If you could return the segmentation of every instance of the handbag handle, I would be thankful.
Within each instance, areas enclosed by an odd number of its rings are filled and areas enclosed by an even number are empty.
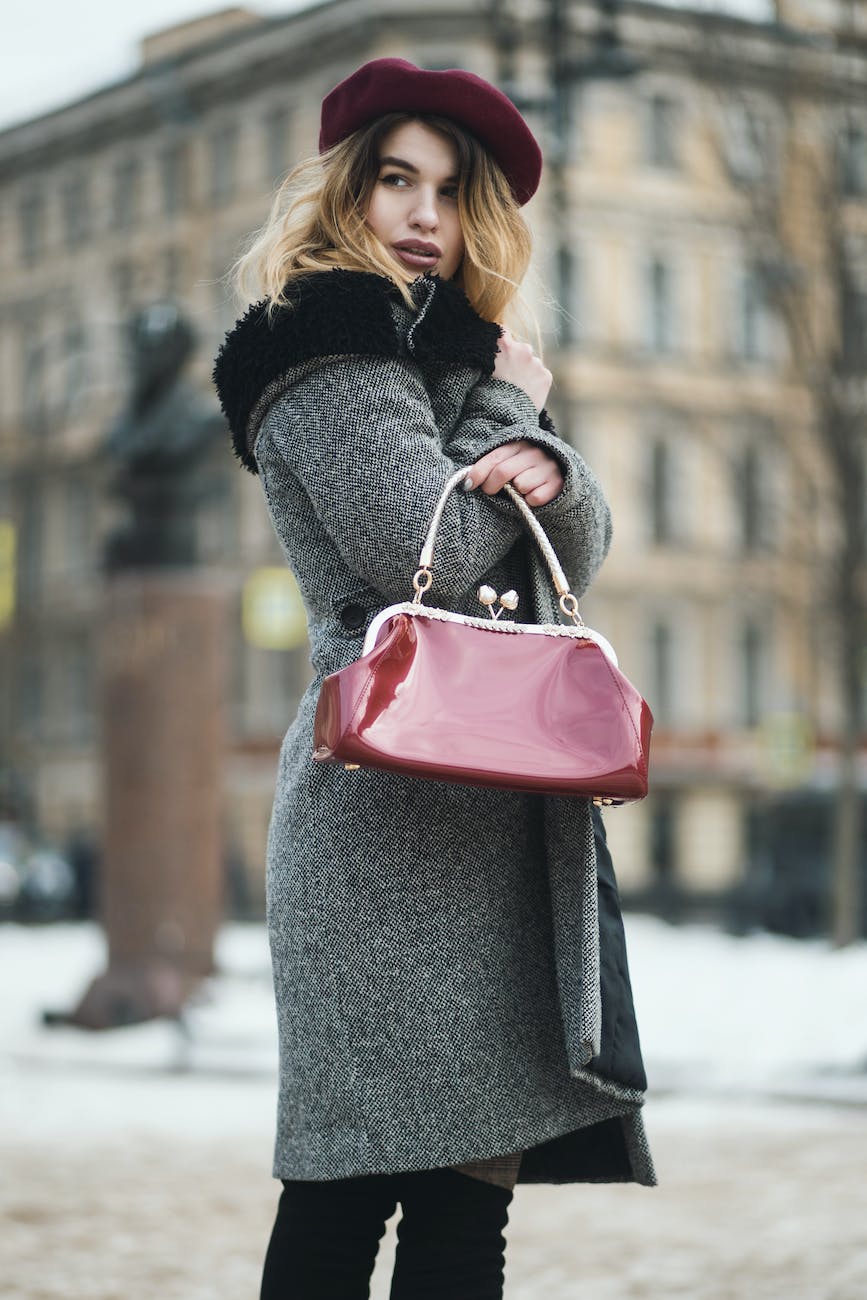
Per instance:
[[[579,626],[583,625],[576,598],[570,589],[568,581],[551,542],[542,526],[519,492],[508,482],[502,489],[510,496],[538,545],[549,570],[558,596],[561,610]],[[436,535],[445,506],[452,491],[466,478],[468,471],[464,466],[449,477],[434,510],[419,560],[419,566],[413,578],[413,585],[415,592],[414,603],[421,604],[423,595],[432,585],[433,554]]]

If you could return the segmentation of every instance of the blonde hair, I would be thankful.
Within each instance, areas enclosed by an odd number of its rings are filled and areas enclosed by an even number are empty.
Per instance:
[[[517,296],[531,257],[531,236],[501,168],[473,136],[451,120],[429,114],[390,113],[363,127],[320,156],[304,160],[291,171],[276,193],[269,218],[231,270],[235,285],[243,300],[265,296],[271,311],[289,305],[288,286],[305,273],[339,268],[377,273],[392,280],[410,307],[414,306],[408,287],[382,244],[366,224],[366,212],[380,169],[380,141],[392,128],[407,121],[418,120],[454,141],[458,156],[458,206],[465,247],[462,263],[454,278],[478,314],[486,320],[501,322]]]

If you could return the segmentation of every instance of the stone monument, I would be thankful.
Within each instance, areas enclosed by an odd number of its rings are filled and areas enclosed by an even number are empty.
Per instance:
[[[103,449],[112,466],[111,490],[121,517],[105,544],[105,597],[102,608],[100,670],[105,804],[101,912],[108,943],[108,968],[93,981],[68,1021],[95,1029],[178,1014],[195,985],[213,969],[213,947],[222,905],[222,773],[225,745],[226,654],[227,630],[225,581],[197,564],[197,510],[209,478],[204,468],[212,442],[225,433],[222,420],[182,377],[195,346],[192,330],[175,305],[166,301],[139,312],[128,325],[133,383],[128,404],[110,431]]]

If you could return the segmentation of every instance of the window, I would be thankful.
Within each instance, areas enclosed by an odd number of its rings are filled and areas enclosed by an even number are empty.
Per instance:
[[[734,481],[740,544],[744,551],[752,552],[770,547],[774,539],[774,504],[770,474],[771,467],[767,450],[754,443],[743,448],[736,460]]]
[[[62,656],[62,686],[63,696],[62,713],[64,735],[70,739],[85,740],[90,735],[93,705],[92,701],[93,689],[92,656],[85,638],[81,636],[73,636],[65,643]]]
[[[188,201],[188,150],[185,142],[175,141],[162,151],[159,161],[159,167],[161,187],[162,211],[165,216],[175,216],[186,209]]]
[[[676,808],[674,798],[666,792],[656,792],[649,800],[649,859],[652,871],[657,881],[670,882],[675,874],[676,862]]]
[[[226,274],[226,268],[233,260],[231,255],[227,251],[224,257],[216,259],[212,272],[211,286],[213,297],[213,319],[217,336],[222,340],[223,334],[232,328],[237,318],[238,308]]]
[[[200,562],[204,564],[224,564],[237,554],[244,528],[239,516],[240,505],[236,500],[236,485],[233,475],[227,474],[225,465],[221,472],[214,471],[208,496],[197,515],[197,549]]]
[[[776,152],[769,117],[757,108],[738,103],[730,109],[727,126],[727,155],[730,171],[736,180],[749,182],[772,179],[776,169]]]
[[[843,193],[850,197],[867,197],[867,130],[857,125],[849,123],[842,134],[840,149],[840,183]]]
[[[62,191],[62,200],[65,242],[68,248],[77,248],[86,241],[90,233],[90,218],[89,191],[86,177],[82,172],[67,178]]]
[[[649,701],[655,720],[661,725],[671,724],[672,718],[673,692],[673,641],[671,625],[666,621],[658,620],[653,625],[651,631],[651,666],[650,683],[652,691]]]
[[[170,299],[175,299],[182,296],[183,284],[184,262],[182,251],[176,247],[169,247],[163,255],[163,290],[164,296]]]
[[[41,501],[37,487],[32,484],[25,491],[22,502],[21,529],[18,550],[19,574],[19,587],[26,604],[32,604],[37,600],[41,585],[42,559],[42,520]]]
[[[666,95],[658,94],[652,96],[646,104],[646,126],[645,157],[648,164],[653,167],[673,169],[679,167],[678,134],[680,115],[678,103]]]
[[[742,805],[742,833],[745,857],[748,870],[752,875],[765,868],[767,818],[765,810],[759,800],[754,799]]]
[[[44,677],[41,656],[31,649],[20,665],[20,683],[18,695],[19,725],[24,732],[35,737],[40,734],[43,705]]]
[[[280,650],[264,649],[244,643],[242,647],[244,687],[244,729],[247,733],[272,735],[280,730],[279,720],[292,716],[302,689],[301,682],[306,650]]]
[[[858,285],[849,283],[844,286],[841,306],[842,328],[841,357],[844,370],[851,374],[864,374],[867,370],[867,289],[863,289]]]
[[[265,152],[265,179],[267,184],[274,185],[282,181],[289,167],[290,117],[288,109],[284,106],[275,106],[266,113],[264,120]]]
[[[117,230],[126,230],[132,228],[138,219],[139,211],[140,167],[137,158],[124,158],[115,165],[113,185],[113,224]]]
[[[22,343],[21,389],[21,409],[24,425],[30,431],[40,433],[44,431],[46,420],[45,366],[46,359],[43,344],[35,331],[30,330],[25,333]]]
[[[746,359],[757,359],[760,355],[760,317],[762,306],[762,297],[755,271],[746,271],[742,277],[739,307],[739,354]]]
[[[39,259],[44,251],[45,237],[45,202],[42,194],[32,190],[22,198],[19,209],[20,244],[22,262],[28,266],[34,265]]]
[[[126,317],[133,306],[136,274],[134,265],[128,261],[124,260],[115,264],[112,270],[112,280],[118,312],[122,318]]]
[[[650,482],[651,536],[654,543],[661,546],[673,541],[672,501],[672,460],[670,444],[665,439],[655,439],[650,446]]]
[[[774,317],[766,294],[762,270],[757,266],[747,266],[739,272],[736,286],[734,332],[734,354],[743,361],[762,362],[771,360],[774,329]]]
[[[557,249],[556,270],[556,279],[559,310],[557,314],[557,330],[558,342],[562,345],[574,342],[578,339],[580,331],[579,282],[579,256],[571,245],[563,244]]]
[[[217,205],[226,204],[234,197],[237,183],[237,172],[239,133],[238,126],[227,122],[211,134],[210,145],[211,199]]]
[[[68,413],[73,414],[77,411],[86,388],[87,377],[86,337],[83,327],[79,321],[72,320],[67,324],[64,337],[65,349],[65,406]]]
[[[756,550],[762,543],[762,494],[760,476],[760,461],[756,447],[747,447],[741,458],[739,480],[739,495],[741,534],[742,546],[747,550]]]
[[[650,350],[661,354],[671,351],[673,342],[672,297],[672,277],[669,265],[662,258],[652,258],[646,273],[647,323],[647,342]]]
[[[66,567],[69,572],[82,573],[90,568],[92,556],[93,520],[93,494],[88,483],[84,479],[71,479],[65,488],[64,532]]]
[[[744,620],[741,631],[741,720],[744,726],[751,728],[758,726],[761,717],[764,665],[766,650],[764,631],[753,617]]]

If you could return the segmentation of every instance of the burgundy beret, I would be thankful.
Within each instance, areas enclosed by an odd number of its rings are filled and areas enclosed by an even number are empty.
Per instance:
[[[453,120],[474,135],[484,145],[503,170],[518,205],[524,205],[538,188],[542,165],[541,150],[521,115],[506,95],[480,77],[462,70],[425,71],[402,59],[384,58],[368,62],[336,86],[322,101],[319,151],[325,151],[365,124],[388,113],[401,111],[435,114]]]

